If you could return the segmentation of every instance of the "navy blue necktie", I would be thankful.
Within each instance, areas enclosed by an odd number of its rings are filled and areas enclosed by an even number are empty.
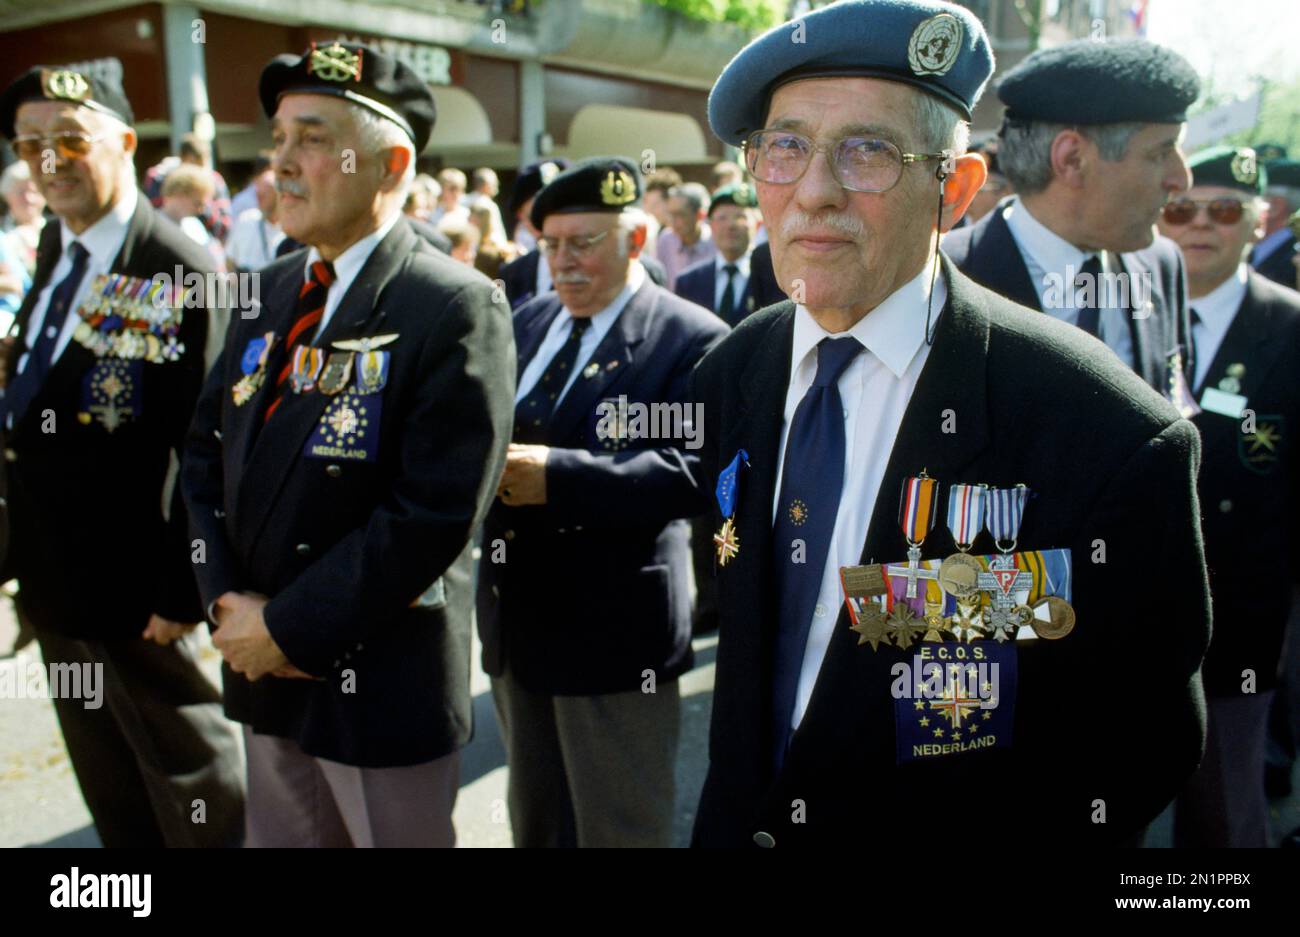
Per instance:
[[[739,272],[737,264],[726,264],[722,269],[727,275],[727,281],[716,314],[725,321],[729,322],[734,312],[735,305],[734,286],[734,281]]]
[[[591,325],[591,318],[573,318],[569,336],[548,364],[535,386],[516,406],[513,440],[518,443],[542,443],[546,441],[547,427],[559,396],[576,364],[583,334]]]
[[[774,764],[779,771],[787,747],[804,653],[821,584],[842,491],[846,457],[843,404],[837,385],[839,377],[864,347],[856,338],[823,339],[818,346],[818,364],[814,382],[796,408],[787,438],[773,540],[779,600],[779,617],[772,700]],[[803,542],[802,562],[795,562],[797,540]]]
[[[1081,289],[1089,277],[1091,281],[1091,291],[1093,299],[1091,305],[1080,309],[1076,322],[1077,326],[1095,337],[1099,337],[1100,304],[1102,292],[1102,263],[1099,255],[1093,255],[1084,264],[1076,276],[1076,287]]]
[[[5,392],[3,403],[5,425],[16,427],[40,389],[53,363],[55,349],[68,312],[86,271],[90,253],[78,242],[74,241],[68,246],[72,262],[71,272],[52,290],[39,335],[27,354],[27,359],[22,371],[15,376]]]

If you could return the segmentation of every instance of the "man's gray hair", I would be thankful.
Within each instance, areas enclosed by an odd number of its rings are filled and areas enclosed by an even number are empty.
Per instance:
[[[1281,198],[1285,200],[1289,211],[1293,213],[1300,210],[1300,188],[1280,185],[1276,186],[1270,185],[1267,189],[1265,195],[1268,197]]]
[[[1147,124],[1130,122],[1085,126],[1046,122],[1007,122],[1001,131],[998,158],[999,169],[1019,194],[1032,195],[1046,190],[1052,179],[1051,150],[1053,142],[1061,132],[1073,129],[1095,144],[1103,160],[1115,162],[1123,159],[1133,136]]]
[[[668,198],[680,197],[687,201],[694,213],[698,213],[708,207],[710,200],[710,195],[708,189],[700,183],[689,182],[672,188],[668,191]]]
[[[353,105],[353,111],[361,144],[367,153],[376,156],[388,149],[395,147],[405,149],[410,155],[407,166],[399,183],[398,192],[404,199],[415,176],[416,168],[416,155],[413,142],[403,129],[394,122],[360,105]]]
[[[970,125],[955,108],[930,94],[919,91],[915,96],[916,104],[915,118],[921,146],[929,153],[940,153],[947,151],[957,155],[964,154],[969,147]]]

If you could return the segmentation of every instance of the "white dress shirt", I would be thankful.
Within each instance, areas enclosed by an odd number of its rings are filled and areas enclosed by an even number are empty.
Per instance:
[[[276,249],[286,236],[277,223],[266,220],[260,210],[255,206],[238,215],[226,245],[227,256],[241,268],[251,271],[259,271],[276,260]]]
[[[1084,251],[1065,240],[1034,218],[1018,197],[1014,197],[1005,210],[1004,218],[1025,262],[1031,280],[1038,294],[1041,309],[1053,317],[1077,326],[1080,309],[1079,302],[1071,304],[1072,308],[1049,308],[1045,300],[1048,291],[1054,289],[1053,280],[1067,286],[1094,254]],[[1128,320],[1130,310],[1104,306],[1099,309],[1099,338],[1132,370],[1135,366],[1133,343]],[[1121,272],[1111,269],[1107,254],[1103,252],[1100,256],[1104,275]],[[1099,299],[1100,284],[1094,284],[1093,296]],[[1073,276],[1067,277],[1068,268],[1073,270]]]
[[[1234,274],[1209,293],[1197,299],[1188,299],[1188,305],[1196,314],[1192,327],[1192,333],[1197,362],[1194,387],[1199,389],[1207,377],[1209,369],[1224,339],[1244,300],[1247,290],[1248,266],[1242,262]]]
[[[77,311],[85,300],[90,287],[96,276],[108,273],[123,246],[131,219],[137,206],[138,192],[131,186],[107,214],[79,235],[74,235],[64,222],[59,220],[62,252],[34,307],[23,336],[24,349],[32,349],[43,328],[60,328],[51,362],[57,361],[69,343],[77,325],[81,320]],[[61,323],[45,323],[45,314],[53,291],[72,271],[71,245],[74,240],[79,242],[89,253],[85,274]],[[17,365],[17,372],[23,372],[29,355],[25,350]]]
[[[321,320],[313,338],[313,342],[324,334],[332,317],[352,283],[365,265],[373,251],[387,235],[401,215],[400,211],[395,213],[375,231],[359,240],[342,252],[333,262],[335,279],[329,288]],[[311,265],[322,258],[317,248],[313,247],[309,250],[303,273],[304,282],[310,279]]]
[[[897,492],[879,491],[899,428],[930,350],[924,336],[928,291],[933,268],[929,267],[899,289],[845,333],[833,335],[822,328],[802,304],[795,307],[791,374],[785,405],[772,514],[774,523],[779,504],[787,436],[796,409],[813,382],[817,368],[817,345],[822,339],[853,336],[865,347],[840,375],[837,384],[844,407],[846,459],[844,481],[831,541],[804,654],[791,725],[798,726],[807,707],[843,601],[838,568],[859,564],[877,497],[897,500]],[[937,318],[947,299],[947,285],[942,275],[935,282],[933,308]],[[875,562],[897,561],[903,557],[874,557]]]
[[[647,277],[643,267],[635,261],[629,265],[628,282],[611,303],[591,317],[591,324],[581,338],[577,358],[579,365],[572,370],[554,405],[558,407],[577,377],[634,294],[641,288]],[[516,403],[523,399],[534,387],[555,355],[566,342],[572,329],[573,317],[567,308],[562,307],[560,313],[556,315],[540,345],[521,375],[517,388]]]
[[[734,264],[738,271],[733,280],[732,292],[734,307],[739,307],[750,276],[750,261],[752,253],[752,248],[735,261],[728,261],[719,253],[715,258],[715,300],[713,308],[715,312],[720,309],[728,278],[724,268],[729,264]]]

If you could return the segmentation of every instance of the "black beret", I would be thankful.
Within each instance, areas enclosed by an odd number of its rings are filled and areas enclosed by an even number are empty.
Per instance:
[[[395,122],[413,141],[417,155],[425,148],[436,121],[436,109],[433,96],[424,81],[406,64],[371,47],[347,42],[336,41],[321,48],[315,42],[302,56],[282,55],[272,60],[262,71],[259,86],[260,103],[268,117],[274,117],[281,95],[292,93],[319,94],[341,97]]]
[[[619,213],[638,204],[642,191],[641,173],[635,163],[622,157],[600,156],[580,161],[556,177],[539,192],[534,201],[530,214],[531,223],[540,230],[549,214],[589,212]]]
[[[1285,159],[1269,161],[1266,165],[1270,185],[1277,186],[1295,187],[1300,188],[1300,161]]]
[[[1200,81],[1194,69],[1182,56],[1172,50],[1143,39],[1094,40],[1081,39],[1038,50],[1010,70],[997,85],[997,95],[1007,108],[1007,121],[1033,121],[1089,125],[1129,122],[1152,123],[1181,123],[1186,120],[1187,110],[1200,94]]]
[[[785,83],[802,79],[825,77],[874,77],[908,84],[942,99],[969,118],[995,66],[990,44],[980,20],[966,8],[939,0],[840,0],[772,29],[743,48],[723,70],[708,100],[708,119],[715,136],[738,147],[751,132],[762,128],[773,91]]]
[[[36,66],[21,75],[0,94],[0,133],[11,140],[15,135],[14,125],[18,109],[22,104],[34,101],[61,100],[72,102],[115,118],[128,126],[133,124],[133,112],[123,89],[119,82],[60,66]]]
[[[507,207],[509,217],[514,218],[521,206],[534,196],[564,170],[568,168],[568,160],[561,158],[555,158],[532,163],[520,170],[511,192]]]
[[[758,205],[755,189],[750,185],[744,182],[725,186],[713,193],[709,207],[709,215],[718,206],[728,204],[736,205],[743,208],[754,208]]]
[[[1262,194],[1268,182],[1268,175],[1253,149],[1245,147],[1217,146],[1199,152],[1188,159],[1188,166],[1191,172],[1193,186],[1220,186],[1238,189],[1257,195]]]
[[[1288,157],[1288,149],[1283,145],[1277,143],[1267,142],[1253,146],[1260,161],[1267,163]]]

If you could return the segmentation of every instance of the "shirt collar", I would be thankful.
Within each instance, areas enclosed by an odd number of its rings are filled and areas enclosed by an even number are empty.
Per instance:
[[[1187,303],[1195,312],[1204,326],[1213,331],[1226,331],[1245,298],[1248,280],[1248,266],[1243,262],[1238,267],[1234,274],[1226,279],[1211,292],[1197,299],[1188,299]]]
[[[729,263],[733,263],[737,268],[739,276],[747,279],[750,274],[750,261],[754,247],[751,246],[744,255],[734,261],[727,261],[720,252],[715,255],[715,275],[718,276],[724,275],[724,268]]]
[[[1005,210],[1004,218],[1014,238],[1023,251],[1028,253],[1045,273],[1063,274],[1071,265],[1077,271],[1092,254],[1081,249],[1062,238],[1035,218],[1017,197],[1013,197]]]
[[[369,257],[391,230],[402,214],[399,210],[371,233],[360,239],[345,250],[333,261],[335,284],[341,285],[345,291],[364,266]],[[310,279],[311,264],[322,259],[319,250],[313,246],[309,251],[303,273],[304,280]]]
[[[138,192],[133,184],[120,197],[106,214],[79,235],[73,234],[65,223],[61,225],[61,236],[62,248],[65,255],[74,239],[86,249],[97,268],[108,269],[120,250],[138,202]]]
[[[930,280],[936,260],[932,260],[918,275],[899,288],[845,333],[834,334],[825,330],[802,304],[796,305],[792,354],[792,375],[823,339],[853,336],[869,351],[879,358],[896,378],[902,378],[924,343],[925,318]],[[944,277],[935,278],[933,302],[937,317],[946,303],[947,287]]]

